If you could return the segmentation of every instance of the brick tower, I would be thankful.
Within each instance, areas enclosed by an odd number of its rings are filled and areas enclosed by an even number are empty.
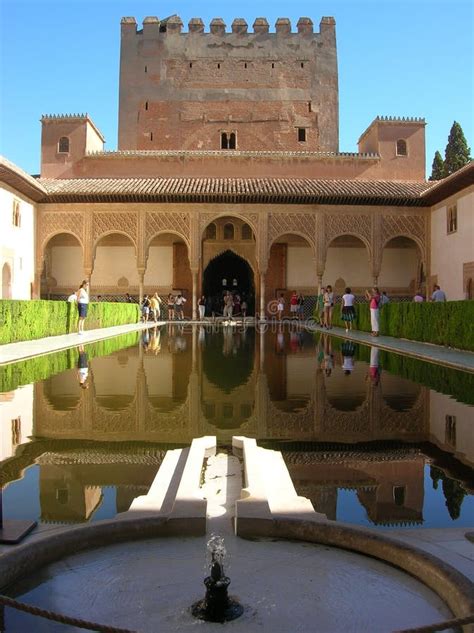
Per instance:
[[[279,17],[271,34],[266,18],[256,18],[251,34],[244,19],[234,19],[230,33],[221,18],[211,20],[209,33],[205,33],[203,21],[199,18],[190,19],[188,33],[182,33],[183,23],[177,15],[160,21],[157,17],[145,17],[142,30],[137,30],[136,18],[123,18],[121,25],[121,45],[118,150],[211,150],[338,151],[338,81],[335,22],[331,16],[322,18],[319,32],[313,32],[313,22],[308,18],[299,18],[296,32],[292,32],[290,20]]]

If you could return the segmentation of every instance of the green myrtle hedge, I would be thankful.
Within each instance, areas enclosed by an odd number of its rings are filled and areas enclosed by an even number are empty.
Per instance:
[[[34,357],[17,363],[13,363],[0,368],[0,392],[12,391],[20,386],[40,381],[77,366],[78,352],[75,347],[50,354]],[[138,344],[140,332],[132,332],[126,334],[95,342],[84,347],[90,358],[109,355],[121,349],[132,347]]]
[[[459,301],[418,303],[412,302],[394,302],[384,305],[380,310],[380,334],[417,341],[449,346],[454,348],[474,351],[474,301],[470,300]],[[357,304],[356,308],[357,318],[355,325],[359,330],[371,332],[369,304]],[[343,326],[340,305],[336,305],[333,316],[333,324]]]
[[[0,344],[29,340],[70,333],[76,330],[78,317],[76,304],[63,301],[31,300],[0,300]],[[102,302],[89,304],[88,316],[85,321],[85,329],[88,330],[138,322],[140,317],[139,306],[135,304],[125,303],[112,303]]]

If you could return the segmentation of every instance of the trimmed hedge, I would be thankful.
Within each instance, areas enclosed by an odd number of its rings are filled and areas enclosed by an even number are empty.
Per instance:
[[[17,363],[13,363],[0,368],[0,392],[12,391],[20,386],[40,381],[77,366],[78,355],[76,347],[53,353],[35,357]],[[133,332],[100,341],[84,346],[90,358],[109,355],[116,351],[138,345],[140,332]]]
[[[30,340],[69,333],[76,330],[78,317],[76,304],[63,301],[31,300],[0,300],[0,344]],[[85,321],[85,329],[88,330],[138,322],[140,318],[140,313],[138,304],[101,302],[89,304],[88,316]]]
[[[447,346],[459,349],[474,351],[474,301],[470,300],[459,301],[418,303],[412,302],[394,302],[384,305],[380,311],[380,333],[384,335]],[[368,304],[356,304],[356,311],[357,315],[356,328],[362,331],[371,332],[370,315]],[[334,308],[333,324],[345,326],[341,319],[340,304]]]

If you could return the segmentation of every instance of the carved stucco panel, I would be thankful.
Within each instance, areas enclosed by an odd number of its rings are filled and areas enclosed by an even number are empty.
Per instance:
[[[357,214],[355,215],[341,214],[334,215],[330,214],[326,214],[325,219],[325,232],[326,244],[328,247],[332,240],[341,235],[353,235],[359,238],[367,244],[370,245],[372,229],[371,217],[367,215]]]
[[[82,213],[65,213],[42,212],[40,216],[39,227],[39,243],[42,251],[48,239],[53,235],[64,232],[72,234],[77,237],[80,243],[83,244],[83,238],[84,222]]]
[[[383,215],[382,220],[382,245],[385,246],[388,241],[393,238],[399,236],[405,236],[414,239],[420,247],[424,256],[425,252],[426,238],[425,219],[423,215],[406,215]]]
[[[270,213],[268,220],[268,249],[270,249],[271,245],[275,239],[284,234],[298,234],[304,236],[312,247],[313,251],[315,250],[316,218],[315,213]]]
[[[94,213],[92,226],[93,242],[96,243],[99,238],[109,233],[116,232],[123,233],[131,238],[135,246],[137,246],[138,240],[138,213]]]
[[[189,246],[190,240],[190,221],[189,214],[185,212],[180,213],[146,213],[146,240],[147,245],[154,235],[164,232],[175,232],[182,236]]]

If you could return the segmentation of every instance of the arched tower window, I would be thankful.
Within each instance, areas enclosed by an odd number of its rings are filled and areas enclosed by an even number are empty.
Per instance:
[[[221,135],[221,149],[227,149],[229,148],[228,143],[228,137],[226,132],[222,132]]]
[[[236,149],[236,134],[237,133],[233,132],[230,134],[229,141],[229,149],[234,150]]]
[[[209,224],[206,230],[206,239],[213,240],[215,240],[217,231],[215,223],[210,223],[212,224]]]
[[[401,139],[398,139],[396,145],[396,152],[397,156],[407,156],[407,144],[405,140]]]
[[[59,139],[58,146],[58,153],[69,153],[70,146],[69,139],[68,137],[62,137]]]
[[[247,224],[243,224],[242,227],[242,239],[245,240],[251,240],[252,238],[252,231],[251,227]]]
[[[224,225],[224,239],[226,240],[230,240],[234,239],[234,226],[232,223],[228,223]]]

